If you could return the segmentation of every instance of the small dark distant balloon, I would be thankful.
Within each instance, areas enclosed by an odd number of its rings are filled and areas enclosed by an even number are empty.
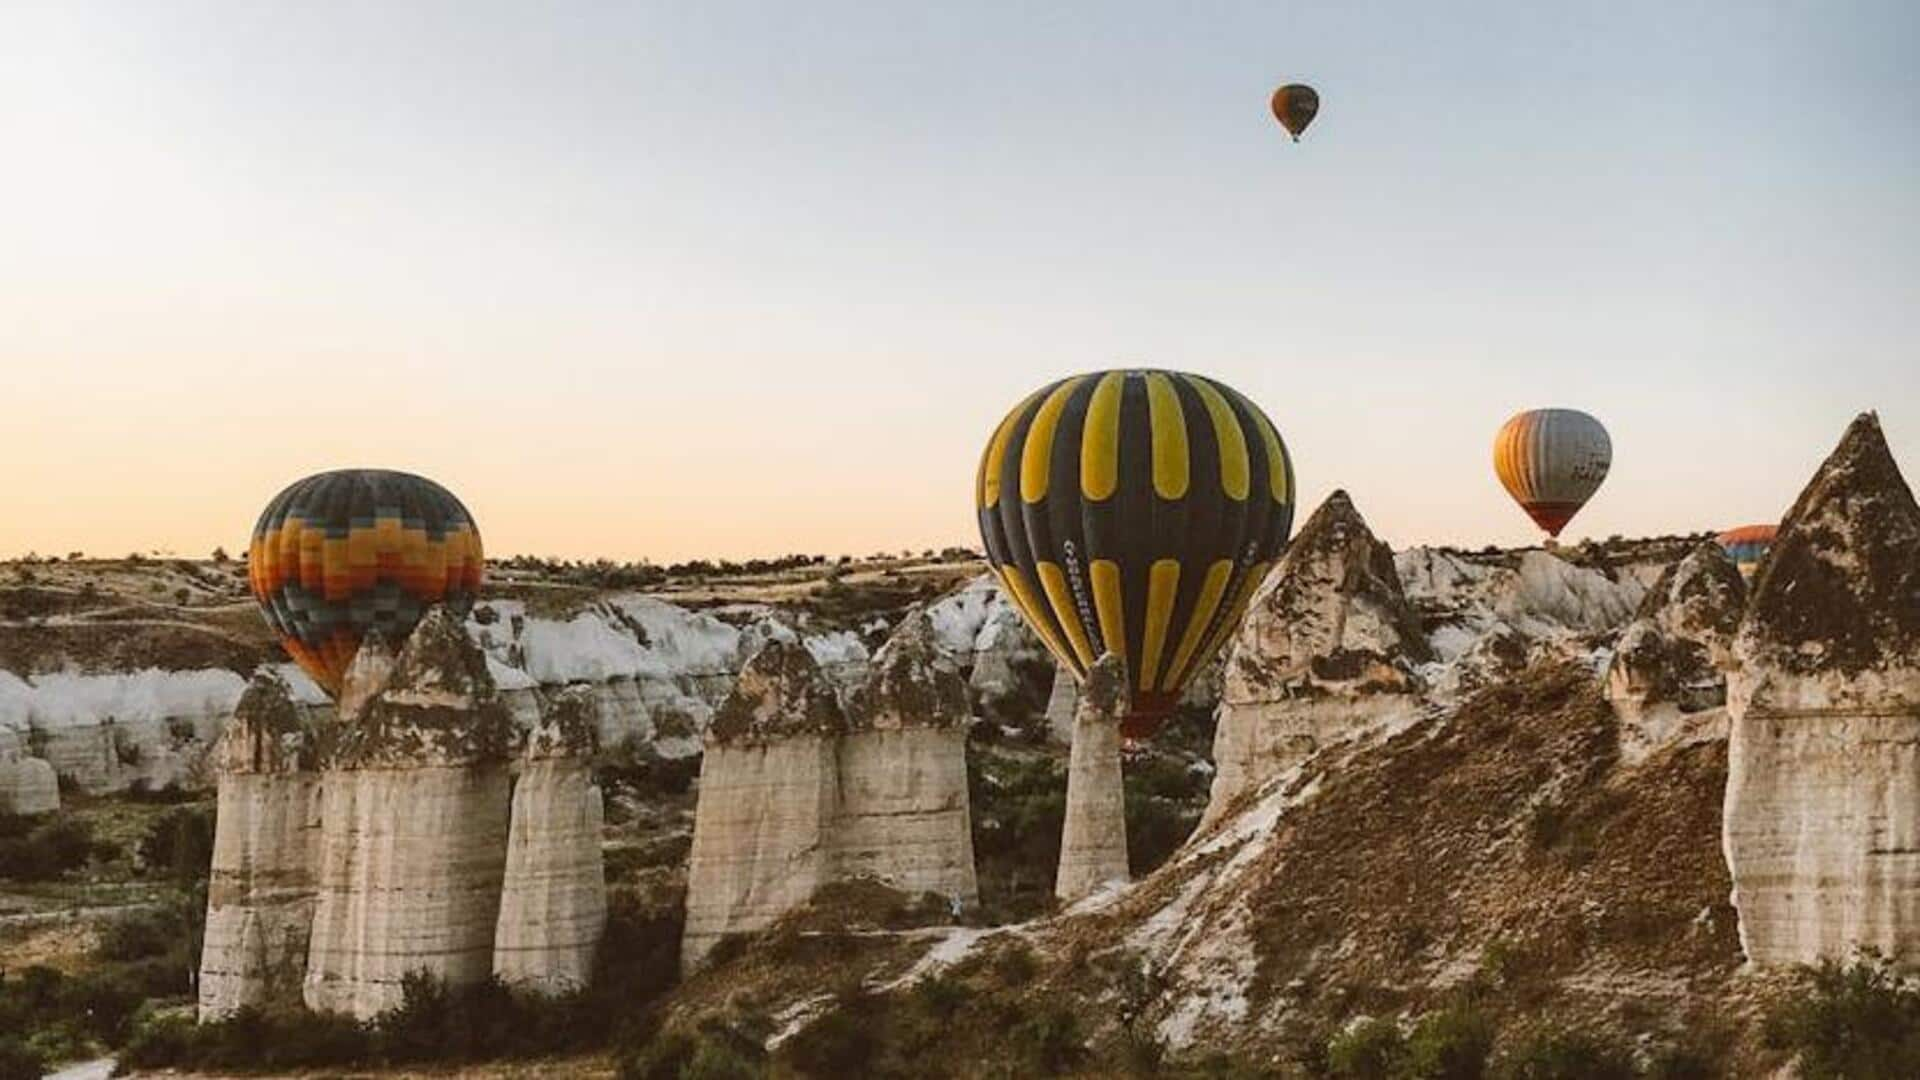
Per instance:
[[[1303,84],[1287,84],[1274,91],[1271,103],[1273,114],[1296,143],[1319,111],[1319,95],[1313,87]]]

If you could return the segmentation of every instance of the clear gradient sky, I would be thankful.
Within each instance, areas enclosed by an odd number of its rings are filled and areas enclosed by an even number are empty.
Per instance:
[[[15,0],[0,6],[0,553],[240,548],[266,499],[305,472],[355,463],[407,468],[437,478],[468,502],[493,554],[679,558],[975,544],[970,485],[980,447],[1006,407],[1052,376],[1101,367],[1150,364],[1211,373],[1265,405],[1295,454],[1305,510],[1341,486],[1390,542],[1519,543],[1536,535],[1491,476],[1490,438],[1511,411],[1542,404],[1587,408],[1613,431],[1614,473],[1567,537],[1706,529],[1777,518],[1856,411],[1876,407],[1911,477],[1920,461],[1920,4],[1888,3],[1054,3],[210,4]],[[1265,111],[1272,86],[1295,79],[1319,86],[1324,110],[1303,144],[1290,145]]]

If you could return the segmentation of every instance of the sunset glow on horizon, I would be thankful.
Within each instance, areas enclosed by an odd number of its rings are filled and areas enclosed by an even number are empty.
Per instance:
[[[1778,518],[1857,411],[1877,409],[1910,480],[1920,461],[1920,98],[1910,65],[1920,9],[1858,4],[1845,22],[1788,5],[1613,5],[1578,15],[1513,2],[1462,13],[1414,5],[1140,4],[772,7],[746,5],[295,7],[28,2],[0,14],[0,400],[6,404],[0,556],[242,551],[261,507],[286,484],[321,469],[370,464],[431,476],[470,507],[491,556],[676,560],[978,546],[971,490],[980,449],[1010,405],[1055,377],[1131,364],[1206,373],[1258,402],[1284,435],[1298,471],[1300,518],[1340,487],[1389,543],[1519,544],[1539,535],[1493,476],[1493,433],[1518,409],[1566,405],[1598,416],[1614,440],[1612,474],[1563,538],[1711,531]],[[1322,113],[1296,146],[1266,112],[1273,86],[1297,77],[1321,89]]]

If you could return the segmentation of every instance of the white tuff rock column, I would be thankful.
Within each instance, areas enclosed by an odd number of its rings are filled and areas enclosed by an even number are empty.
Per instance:
[[[1726,669],[1731,663],[1731,647],[1747,594],[1739,571],[1716,542],[1704,541],[1661,575],[1618,640],[1606,679],[1606,694],[1619,719],[1622,761],[1633,766],[1666,748],[1727,737]]]
[[[1119,729],[1128,704],[1127,675],[1124,661],[1108,652],[1089,671],[1075,713],[1062,840],[1055,895],[1064,902],[1077,901],[1107,883],[1129,879]]]
[[[763,930],[784,914],[807,903],[831,874],[832,832],[838,797],[837,739],[845,732],[845,720],[833,686],[802,642],[775,638],[766,642],[743,667],[732,692],[715,715],[706,735],[689,867],[681,964],[690,971],[723,935]]]
[[[846,711],[848,730],[838,746],[839,804],[834,823],[834,878],[873,878],[909,894],[935,893],[962,907],[978,904],[978,888],[972,847],[966,765],[966,729],[970,717],[965,683],[939,656],[931,623],[923,612],[907,618],[873,659],[868,678],[851,694]]]
[[[1871,413],[1854,422],[1790,511],[1759,575],[1734,644],[1737,667],[1729,678],[1730,742],[1723,839],[1744,950],[1754,964],[1781,965],[1847,958],[1857,946],[1872,947],[1907,965],[1920,960],[1920,512]]]
[[[506,867],[493,953],[493,971],[507,984],[554,996],[588,987],[608,914],[602,850],[603,804],[600,789],[593,783],[590,760],[595,748],[595,711],[591,689],[574,685],[556,696],[539,724],[529,733],[520,774],[514,786]]]
[[[306,965],[315,904],[315,872],[320,832],[320,774],[315,770],[316,732],[292,700],[287,685],[271,671],[261,671],[248,686],[216,747],[218,808],[199,981],[199,1015],[202,1020],[216,1019],[246,1007],[298,1001]]]
[[[1215,778],[1200,829],[1221,818],[1235,800],[1327,746],[1418,711],[1423,685],[1414,668],[1433,657],[1416,613],[1406,598],[1389,548],[1376,538],[1345,492],[1335,490],[1313,514],[1270,574],[1248,578],[1257,588],[1228,652],[1214,741]]]
[[[461,619],[437,607],[426,615],[405,644],[384,684],[356,714],[343,714],[338,742],[324,780],[323,825],[317,904],[303,995],[309,1008],[368,1019],[400,1003],[404,977],[418,970],[455,985],[483,981],[490,975],[506,854],[509,813],[508,747],[512,724],[479,651],[466,636]]]

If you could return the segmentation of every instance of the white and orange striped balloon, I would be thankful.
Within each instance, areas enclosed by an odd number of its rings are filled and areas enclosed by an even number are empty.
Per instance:
[[[1574,409],[1548,408],[1524,411],[1507,420],[1494,439],[1494,468],[1503,486],[1540,527],[1555,537],[1600,487],[1610,469],[1612,444],[1604,427],[1591,415]]]

